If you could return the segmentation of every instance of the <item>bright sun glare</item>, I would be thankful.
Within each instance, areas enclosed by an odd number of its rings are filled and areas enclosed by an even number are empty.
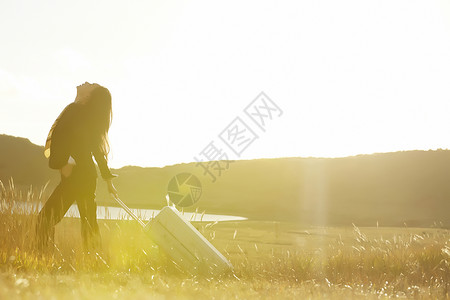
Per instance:
[[[110,133],[112,151],[109,164],[114,167],[126,165],[157,166],[191,161],[213,140],[234,159],[294,156],[342,156],[366,153],[419,149],[449,148],[450,108],[448,83],[450,79],[450,29],[449,4],[445,1],[325,1],[321,2],[297,1],[278,3],[267,1],[220,5],[206,1],[184,2],[175,3],[130,5],[125,11],[121,5],[107,2],[107,13],[102,3],[90,4],[87,12],[82,4],[55,4],[50,11],[30,1],[25,8],[13,1],[0,12],[0,27],[9,29],[1,34],[9,45],[1,49],[0,92],[3,109],[0,113],[0,127],[4,133],[30,138],[32,142],[42,145],[53,121],[64,106],[75,98],[75,86],[86,81],[102,83],[112,91],[114,118]],[[282,116],[271,121],[265,132],[254,128],[259,138],[238,157],[217,136],[238,116],[244,117],[243,110],[262,90],[285,112]],[[33,26],[24,26],[14,15],[18,10]],[[87,22],[79,22],[79,15],[84,15]],[[39,22],[33,22],[38,11]]]

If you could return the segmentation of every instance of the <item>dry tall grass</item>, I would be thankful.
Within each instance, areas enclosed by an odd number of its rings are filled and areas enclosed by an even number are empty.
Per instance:
[[[34,227],[38,204],[42,201],[42,193],[31,190],[25,194],[17,192],[12,181],[6,186],[0,183],[0,233],[2,240],[0,247],[0,299],[17,298],[53,297],[74,299],[83,298],[163,298],[167,297],[186,298],[291,298],[410,297],[445,299],[449,296],[448,290],[450,267],[450,235],[448,229],[411,229],[403,228],[386,230],[357,228],[300,230],[291,224],[279,224],[271,227],[262,222],[196,223],[197,228],[231,261],[235,268],[234,273],[215,278],[195,277],[180,272],[158,249],[140,229],[139,225],[131,221],[117,220],[100,221],[104,251],[96,253],[83,253],[78,219],[66,218],[58,226],[54,245],[44,252],[37,252],[34,247]],[[23,201],[27,205],[17,205]]]

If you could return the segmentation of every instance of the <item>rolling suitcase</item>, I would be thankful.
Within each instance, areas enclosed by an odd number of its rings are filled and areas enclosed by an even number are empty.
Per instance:
[[[175,207],[167,206],[162,209],[157,215],[146,224],[139,219],[119,198],[114,198],[125,210],[129,215],[143,226],[144,230],[152,239],[172,260],[177,265],[186,271],[194,275],[200,274],[211,275],[217,275],[233,269],[232,265],[195,227],[186,220]]]

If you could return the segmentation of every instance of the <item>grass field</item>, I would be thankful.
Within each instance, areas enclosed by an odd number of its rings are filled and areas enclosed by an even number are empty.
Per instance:
[[[302,227],[293,223],[244,221],[194,224],[234,265],[234,272],[216,278],[193,276],[180,272],[140,229],[139,225],[132,221],[108,220],[100,222],[104,250],[97,253],[83,253],[81,246],[79,219],[66,218],[57,227],[54,247],[44,252],[37,252],[33,247],[35,214],[25,214],[12,208],[12,204],[20,198],[30,202],[39,201],[39,194],[17,195],[12,184],[8,187],[1,187],[0,232],[2,239],[0,247],[0,299],[164,299],[168,298],[229,299],[317,299],[386,298],[390,297],[444,299],[449,298],[448,286],[450,271],[450,233],[448,229],[430,228],[361,228],[351,225],[337,228]]]

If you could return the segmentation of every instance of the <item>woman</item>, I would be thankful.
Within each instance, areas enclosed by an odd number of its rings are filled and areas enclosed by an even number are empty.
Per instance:
[[[38,215],[37,226],[37,235],[40,248],[46,247],[49,239],[53,234],[55,225],[60,222],[71,205],[76,201],[80,215],[83,246],[87,251],[100,245],[100,236],[96,216],[96,209],[95,196],[97,173],[92,157],[96,160],[103,178],[106,182],[110,193],[117,197],[117,192],[110,179],[117,177],[111,173],[107,164],[107,156],[109,152],[108,132],[112,118],[111,96],[109,90],[102,86],[87,82],[77,87],[77,95],[75,101],[67,106],[54,123],[48,136],[45,148],[45,154],[49,161],[50,168],[59,169],[61,176],[61,181],[51,195]]]

